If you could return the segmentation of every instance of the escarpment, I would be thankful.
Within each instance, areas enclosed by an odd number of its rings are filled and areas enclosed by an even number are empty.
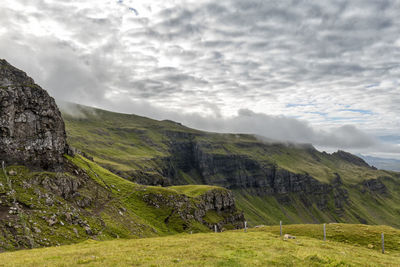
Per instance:
[[[348,202],[348,192],[344,187],[340,177],[337,173],[335,178],[329,183],[323,183],[306,173],[302,174],[294,173],[278,166],[271,162],[257,160],[245,155],[230,153],[213,153],[214,149],[210,143],[196,140],[197,135],[181,133],[168,133],[170,149],[170,157],[166,157],[161,161],[160,165],[165,167],[159,175],[165,177],[161,185],[165,184],[170,185],[174,185],[193,183],[213,185],[220,186],[232,190],[244,190],[258,196],[274,196],[283,204],[290,204],[289,195],[294,194],[300,196],[301,201],[306,205],[310,205],[315,204],[318,208],[323,210],[328,208],[328,203],[331,199],[335,204],[336,211],[342,210],[344,205]],[[153,179],[143,180],[145,176],[141,176],[141,182],[151,184],[155,181]],[[191,181],[186,180],[182,173],[190,175]]]
[[[12,66],[6,60],[0,60],[0,161],[4,161],[8,164],[29,166],[39,169],[49,170],[60,169],[64,161],[63,155],[68,152],[64,122],[53,98],[22,71]]]

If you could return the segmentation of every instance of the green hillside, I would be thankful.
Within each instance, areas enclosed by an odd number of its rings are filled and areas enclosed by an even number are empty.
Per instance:
[[[322,241],[322,225],[297,225],[283,226],[284,233],[295,235],[296,239],[284,240],[279,235],[278,227],[263,227],[255,229],[250,229],[246,234],[242,230],[219,233],[183,234],[165,237],[98,242],[92,240],[75,245],[29,250],[0,254],[0,261],[2,266],[76,266],[80,265],[95,266],[398,266],[400,260],[399,239],[400,231],[389,227],[356,225],[330,224],[327,228],[327,241]],[[385,235],[386,254],[381,254],[380,240],[382,231]]]
[[[171,121],[159,121],[134,115],[115,113],[78,105],[71,104],[69,105],[79,111],[78,116],[71,116],[67,111],[63,114],[66,124],[69,141],[73,146],[89,154],[100,164],[125,175],[135,177],[135,171],[156,172],[161,168],[155,164],[158,159],[171,156],[171,148],[169,143],[175,141],[173,139],[194,139],[198,142],[206,144],[205,150],[209,153],[219,155],[243,155],[267,164],[273,163],[294,173],[308,173],[314,178],[322,182],[329,182],[335,178],[334,173],[339,173],[346,183],[355,184],[367,179],[375,179],[382,176],[391,176],[392,172],[371,169],[345,160],[336,154],[319,153],[310,145],[300,145],[276,143],[266,143],[252,135],[240,134],[220,134],[204,132],[192,129]]]
[[[221,203],[225,200],[234,200],[230,192],[223,188],[212,186],[198,186],[194,185],[186,186],[164,187],[140,185],[121,178],[96,164],[76,154],[73,158],[68,155],[68,165],[64,173],[48,172],[36,172],[21,166],[8,166],[0,172],[0,251],[77,243],[88,239],[105,240],[120,238],[132,238],[162,236],[185,232],[209,232],[216,224],[219,230],[241,228],[243,223],[243,216],[236,208],[234,202]]]
[[[142,184],[166,186],[196,184],[219,186],[230,189],[234,192],[238,205],[244,212],[251,225],[264,224],[276,224],[280,220],[289,223],[346,222],[353,223],[386,224],[400,228],[400,173],[378,170],[370,166],[358,157],[342,151],[331,154],[318,151],[310,145],[300,145],[265,142],[252,135],[236,134],[220,134],[198,131],[170,121],[158,121],[134,115],[121,114],[70,104],[69,109],[79,116],[72,116],[66,111],[64,115],[69,143],[100,165],[128,180]]]

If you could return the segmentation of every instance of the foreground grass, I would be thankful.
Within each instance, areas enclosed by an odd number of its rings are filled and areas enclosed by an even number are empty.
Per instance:
[[[279,235],[275,234],[276,228],[267,227],[251,229],[246,233],[242,231],[230,231],[222,233],[195,234],[191,235],[185,234],[156,238],[106,241],[102,242],[94,241],[88,241],[81,244],[0,254],[0,266],[74,266],[78,265],[97,266],[187,266],[323,266],[400,266],[400,251],[388,249],[387,254],[381,254],[379,249],[366,247],[362,244],[338,242],[329,240],[325,242],[319,239],[301,235],[308,231],[312,232],[320,226],[314,226],[308,227],[304,225],[285,230],[292,232],[296,232],[300,234],[295,240],[284,241]],[[343,233],[351,235],[348,230],[356,226],[343,226]],[[399,230],[395,230],[387,236],[399,234]],[[369,226],[377,231],[382,229]]]
[[[326,236],[328,240],[349,244],[361,247],[368,248],[378,251],[381,251],[381,233],[384,233],[385,237],[385,249],[390,252],[390,251],[394,252],[395,251],[400,252],[400,230],[387,226],[377,226],[357,224],[341,224],[333,223],[331,224],[326,224]],[[287,233],[299,237],[304,236],[319,239],[323,239],[323,225],[319,224],[306,224],[300,225],[293,224],[295,225],[283,225],[283,233]],[[280,234],[279,226],[266,226],[259,229],[258,231],[266,231],[275,234]],[[399,260],[399,267],[400,265],[400,258]]]

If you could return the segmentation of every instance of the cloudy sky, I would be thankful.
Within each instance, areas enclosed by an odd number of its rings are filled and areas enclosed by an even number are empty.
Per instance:
[[[219,1],[195,0],[2,0],[0,12],[0,56],[25,71],[58,100],[64,100],[122,112],[139,114],[157,119],[172,119],[196,128],[213,131],[254,133],[275,139],[313,143],[319,148],[331,151],[341,149],[373,155],[400,158],[400,19],[400,0],[326,0],[229,0]]]

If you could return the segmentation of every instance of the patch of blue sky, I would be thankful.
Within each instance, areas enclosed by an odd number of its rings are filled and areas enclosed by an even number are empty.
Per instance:
[[[350,121],[351,119],[352,118],[344,117],[328,117],[327,120],[332,121]]]
[[[358,113],[366,115],[371,115],[374,113],[370,110],[356,109],[347,108],[345,109],[341,109],[338,111],[346,111],[351,112]]]
[[[359,118],[347,117],[327,117],[326,120],[327,121],[341,123],[364,123],[367,121]]]

